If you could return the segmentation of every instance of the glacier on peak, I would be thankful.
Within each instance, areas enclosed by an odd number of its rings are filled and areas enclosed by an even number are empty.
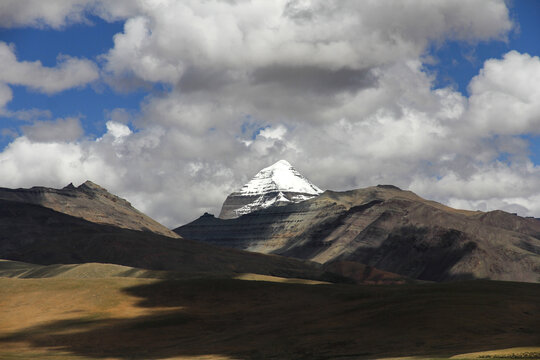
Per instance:
[[[272,165],[261,170],[246,184],[242,187],[238,194],[245,195],[258,195],[276,191],[287,192],[292,192],[313,195],[321,194],[323,191],[308,180],[295,169],[290,163],[285,160],[280,160]]]
[[[238,191],[229,195],[224,203],[219,217],[223,219],[235,218],[252,212],[261,209],[288,204],[301,202],[317,196],[323,192],[322,190],[313,184],[301,174],[286,160],[280,160],[272,165],[261,170],[247,183]]]

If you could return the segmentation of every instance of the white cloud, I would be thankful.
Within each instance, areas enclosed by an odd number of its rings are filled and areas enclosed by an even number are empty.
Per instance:
[[[418,177],[410,184],[410,188],[431,198],[442,201],[453,207],[485,211],[500,209],[511,212],[516,212],[523,216],[538,216],[540,212],[540,206],[538,205],[540,181],[540,168],[529,161],[521,163],[509,164],[498,162],[477,166],[476,171],[467,176],[453,171],[449,171],[438,178]]]
[[[183,69],[181,63],[175,64],[169,62],[158,54],[152,53],[148,48],[154,46],[151,38],[152,34],[149,25],[149,20],[143,17],[137,17],[128,20],[125,24],[125,32],[114,36],[115,46],[106,57],[108,61],[107,70],[121,76],[133,74],[144,81],[157,82],[175,82],[180,78]]]
[[[433,90],[434,79],[422,69],[428,45],[451,39],[474,42],[505,38],[512,26],[504,1],[353,1],[147,1],[121,2],[66,2],[54,15],[22,15],[8,27],[38,20],[57,28],[83,19],[88,12],[110,19],[128,16],[123,32],[114,36],[114,46],[102,58],[105,72],[111,83],[118,82],[125,86],[157,82],[168,84],[167,92],[146,96],[136,117],[120,109],[107,115],[107,133],[96,141],[68,138],[45,144],[25,135],[14,140],[0,155],[0,186],[64,185],[91,179],[129,200],[142,210],[171,226],[194,219],[204,211],[217,212],[226,195],[237,188],[261,168],[284,157],[320,187],[341,190],[387,182],[416,191],[421,195],[457,206],[488,209],[497,207],[540,216],[538,169],[527,160],[527,142],[514,135],[536,131],[538,124],[538,58],[510,51],[503,59],[491,59],[470,85],[470,99],[450,88]],[[3,49],[14,66],[38,72],[51,70],[35,63],[17,62],[11,48]],[[36,80],[26,79],[24,84],[45,92],[58,91]],[[0,87],[0,103],[9,101],[11,92]],[[252,129],[264,128],[257,134],[241,133],[247,122]],[[61,62],[55,69],[56,73],[67,74]],[[69,86],[59,74],[61,87]]]
[[[132,133],[128,126],[124,124],[117,122],[113,121],[109,121],[106,123],[107,133],[111,135],[116,139],[114,140],[118,140],[131,134]]]
[[[63,26],[67,23],[72,23],[85,21],[85,17],[83,13],[86,5],[90,1],[82,0],[54,0],[50,1],[14,0],[5,0],[0,3],[0,26],[5,27],[9,27],[24,26],[28,25],[37,27],[50,26],[54,28],[59,28]]]
[[[470,123],[482,131],[489,133],[516,135],[527,133],[540,133],[540,78],[540,57],[532,56],[514,51],[510,51],[501,59],[492,59],[485,62],[484,67],[478,76],[474,77],[469,85],[470,97]]]
[[[11,89],[7,84],[0,82],[0,117],[9,117],[25,121],[30,121],[38,119],[49,118],[52,116],[51,112],[47,110],[35,109],[28,109],[15,111],[11,111],[7,109],[7,105],[13,98],[13,93]]]
[[[279,156],[279,154],[284,154],[295,149],[294,142],[286,138],[287,129],[284,125],[280,124],[274,126],[269,126],[259,131],[254,140],[243,141],[247,148],[249,154],[263,158],[270,155],[275,156]]]
[[[5,108],[6,104],[10,102],[12,100],[13,96],[12,92],[9,86],[0,82],[0,115],[1,115],[5,112]]]
[[[280,125],[274,128],[272,127],[268,127],[260,131],[258,135],[267,139],[271,139],[282,140],[287,131],[287,130],[284,125]]]
[[[331,72],[343,69],[363,70],[401,59],[414,59],[421,55],[430,41],[442,41],[448,38],[473,41],[501,38],[512,28],[504,2],[493,0],[471,2],[453,1],[428,3],[421,1],[375,1],[371,2],[345,1],[222,1],[203,2],[195,0],[159,2],[155,1],[139,2],[139,16],[130,18],[125,25],[124,33],[115,35],[115,45],[105,57],[107,61],[106,68],[113,76],[132,74],[145,81],[155,81],[190,86],[185,76],[201,70],[205,72],[216,70],[237,80],[256,69],[277,68],[283,71],[288,67],[312,68]]]
[[[57,119],[54,121],[34,121],[32,125],[28,126],[23,126],[22,129],[24,134],[30,141],[37,142],[72,142],[77,140],[82,136],[84,132],[79,119],[77,118],[67,118],[65,119]]]
[[[0,115],[28,122],[43,119],[49,119],[53,116],[50,110],[45,110],[32,108],[30,109],[26,109],[14,111],[5,110],[2,112],[0,112]]]
[[[101,183],[111,185],[119,184],[120,179],[118,173],[108,164],[107,159],[85,150],[81,144],[60,142],[35,142],[23,136],[14,140],[0,155],[0,176],[3,186],[12,187],[29,187],[37,185],[58,187],[60,183],[66,185],[70,182],[81,183],[88,179],[94,179],[98,176]]]
[[[87,15],[94,14],[102,17],[109,21],[120,19],[132,14],[135,6],[138,1],[126,0],[104,1],[94,0],[3,0],[0,3],[0,27],[4,27],[8,28],[30,26],[40,28],[50,27],[55,29],[59,29],[75,23],[91,23],[88,19]]]
[[[43,66],[40,61],[28,62],[30,61],[17,61],[13,46],[10,46],[4,42],[0,42],[0,62],[2,65],[0,68],[0,82],[15,85],[23,85],[44,93],[51,94],[75,87],[83,86],[99,78],[98,68],[94,63],[88,60],[75,58],[67,56],[59,56],[57,66],[52,68]]]

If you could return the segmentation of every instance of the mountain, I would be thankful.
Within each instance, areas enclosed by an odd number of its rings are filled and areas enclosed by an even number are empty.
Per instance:
[[[75,188],[72,183],[62,189],[56,189],[44,187],[33,187],[29,189],[18,189],[0,188],[0,199],[30,204],[40,205],[65,214],[81,218],[95,223],[112,225],[118,227],[135,230],[147,231],[171,237],[177,238],[178,235],[133,207],[128,201],[110,193],[100,186],[90,181],[86,182]]]
[[[11,260],[43,265],[60,264],[107,263],[153,270],[167,270],[191,274],[218,274],[222,276],[240,273],[251,273],[291,278],[298,278],[328,281],[345,281],[345,278],[328,273],[320,264],[285,257],[252,253],[231,249],[225,249],[202,243],[179,238],[173,238],[147,231],[139,231],[110,225],[91,222],[78,217],[67,215],[39,205],[4,200],[0,200],[0,259]]]
[[[0,265],[0,358],[19,359],[175,359],[179,358],[216,359],[362,359],[410,357],[447,359],[457,354],[483,351],[482,357],[538,358],[538,322],[540,285],[536,284],[489,281],[470,281],[443,283],[423,283],[366,265],[336,257],[321,264],[280,256],[246,252],[109,224],[93,222],[32,203],[23,202],[20,196],[17,201],[0,199],[0,259]],[[522,234],[522,247],[534,245],[527,236],[540,233],[534,219],[529,222],[502,212],[482,217],[486,213],[457,211],[422,199],[393,187],[376,187],[345,193],[327,192],[310,200],[283,206],[273,206],[230,220],[217,219],[210,215],[202,217],[207,226],[220,222],[226,232],[238,232],[245,219],[257,219],[246,227],[252,238],[273,237],[266,227],[273,226],[286,245],[308,252],[323,241],[296,243],[303,233],[333,242],[321,250],[331,249],[335,241],[323,229],[339,229],[335,239],[352,242],[347,236],[363,225],[356,216],[367,216],[368,211],[391,213],[380,217],[386,221],[392,220],[391,212],[409,211],[406,216],[415,221],[426,215],[425,205],[432,216],[436,210],[456,216],[453,224],[459,224],[460,216],[479,217],[489,228],[503,225],[510,230],[496,230]],[[68,202],[64,204],[71,211],[91,216],[97,212],[92,207],[78,210],[77,206],[93,206],[92,202]],[[401,284],[397,286],[357,286],[336,272],[363,284]],[[374,227],[371,235],[397,224],[391,222],[383,222]],[[114,213],[104,202],[98,202],[101,213]],[[412,247],[429,253],[425,246],[405,239]],[[112,214],[119,225],[123,225],[123,216]],[[248,236],[231,238],[249,243]],[[449,220],[442,215],[439,220],[448,224]],[[510,349],[501,356],[500,348]],[[521,260],[528,262],[524,252]]]
[[[303,202],[261,209],[234,219],[222,219],[206,214],[193,222],[173,230],[184,237],[217,245],[263,253],[277,254],[315,261],[324,264],[340,261],[356,262],[420,280],[441,281],[476,278],[533,282],[540,282],[540,220],[522,217],[501,211],[486,212],[458,210],[424,199],[409,191],[404,191],[392,185],[381,185],[373,187],[343,192],[327,191],[318,196]]]
[[[261,170],[246,184],[237,192],[230,194],[224,202],[219,218],[224,219],[230,219],[272,206],[277,206],[301,202],[317,196],[323,191],[313,184],[297,171],[285,160],[280,160],[274,164]]]

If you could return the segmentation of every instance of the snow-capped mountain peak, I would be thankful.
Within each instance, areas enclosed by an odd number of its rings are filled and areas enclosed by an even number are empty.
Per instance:
[[[264,209],[273,206],[279,206],[288,204],[301,202],[317,196],[323,192],[322,190],[313,184],[295,169],[285,160],[280,160],[272,165],[261,170],[247,183],[238,191],[229,195],[224,203],[219,217],[225,219],[238,217],[260,209]]]
[[[277,191],[286,192],[292,192],[313,195],[317,195],[323,192],[322,190],[313,184],[297,171],[290,163],[285,160],[280,160],[272,165],[261,170],[255,175],[251,181],[244,185],[238,194],[243,195],[259,195]]]

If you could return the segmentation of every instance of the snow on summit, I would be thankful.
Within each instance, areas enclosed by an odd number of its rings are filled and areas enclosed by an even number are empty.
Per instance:
[[[265,209],[274,206],[280,206],[304,201],[315,197],[324,192],[313,184],[297,171],[285,160],[280,160],[274,164],[261,170],[246,184],[237,192],[230,194],[227,198],[224,203],[219,217],[223,219],[229,219],[238,217],[261,209]]]
[[[241,195],[260,195],[276,191],[297,193],[301,193],[311,195],[320,195],[323,191],[308,180],[295,169],[285,160],[280,160],[272,165],[263,169],[256,174],[253,179],[243,186],[241,190],[236,194]]]

